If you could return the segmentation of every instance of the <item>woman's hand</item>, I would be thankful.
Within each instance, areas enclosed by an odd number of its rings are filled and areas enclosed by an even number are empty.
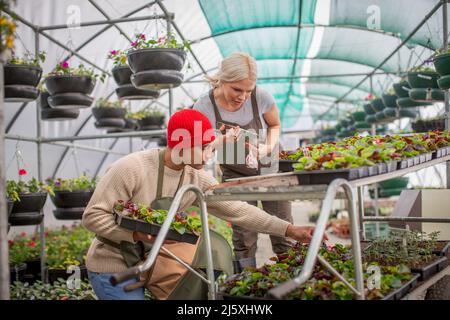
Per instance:
[[[289,225],[286,231],[286,237],[289,237],[302,243],[310,243],[311,240],[315,229],[315,227],[307,226],[301,226]],[[328,238],[326,234],[324,234],[324,236],[322,240],[324,242],[328,240]]]

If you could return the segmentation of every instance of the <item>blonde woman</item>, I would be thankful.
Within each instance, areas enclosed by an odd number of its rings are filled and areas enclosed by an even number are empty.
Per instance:
[[[225,58],[221,63],[217,74],[207,77],[212,87],[210,91],[199,98],[193,107],[207,116],[215,128],[222,131],[226,128],[239,128],[258,133],[257,155],[259,160],[265,156],[277,153],[281,126],[278,109],[274,99],[268,92],[256,86],[257,76],[257,68],[255,60],[246,53],[236,52]],[[233,224],[233,243],[236,257],[242,266],[254,266],[258,234]],[[257,175],[264,173],[272,173],[278,170],[277,164],[272,163],[269,168],[264,168],[261,160],[253,168],[243,161],[238,162],[235,154],[234,161],[230,163],[230,157],[224,156],[219,161],[224,180],[233,178]],[[282,219],[292,223],[290,202],[262,201],[262,206],[265,211]],[[280,253],[286,250],[290,244],[286,239],[281,237],[271,236],[272,248],[275,253]],[[256,201],[248,203],[256,205]]]

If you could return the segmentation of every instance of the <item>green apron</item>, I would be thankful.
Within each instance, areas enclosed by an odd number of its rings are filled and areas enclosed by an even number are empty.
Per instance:
[[[149,253],[152,247],[151,243],[139,241],[137,243],[133,243],[125,241],[121,241],[119,244],[98,235],[95,237],[100,241],[115,248],[119,249],[128,267],[136,266],[141,261],[145,260],[145,256]],[[150,208],[157,210],[169,210],[174,198],[172,197],[162,197],[162,192],[164,172],[164,149],[159,151],[159,156],[157,188],[156,196],[155,200],[151,203]],[[185,170],[183,169],[177,189],[174,194],[176,194],[183,183]]]

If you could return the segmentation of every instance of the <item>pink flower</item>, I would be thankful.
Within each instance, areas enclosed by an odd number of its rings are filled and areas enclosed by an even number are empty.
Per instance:
[[[110,50],[110,54],[113,56],[114,56],[118,54],[118,51],[116,50],[112,50],[111,52]]]
[[[140,37],[140,39],[146,40],[146,38],[144,34],[141,34]]]
[[[137,41],[135,41],[131,43],[132,48],[133,47],[136,47],[137,45]]]
[[[14,245],[14,241],[12,240],[8,240],[9,247],[13,246]]]
[[[34,241],[30,241],[32,242],[29,242],[28,246],[33,248],[36,247],[36,242]]]
[[[19,176],[22,176],[27,174],[27,171],[25,169],[21,168],[20,170],[19,168]]]
[[[163,37],[159,37],[157,41],[159,43],[165,42],[164,41],[165,38]]]
[[[23,232],[19,235],[22,237],[26,237],[28,235],[24,232]]]
[[[69,64],[67,60],[65,61],[60,63],[60,67],[64,69],[65,69],[69,68]]]

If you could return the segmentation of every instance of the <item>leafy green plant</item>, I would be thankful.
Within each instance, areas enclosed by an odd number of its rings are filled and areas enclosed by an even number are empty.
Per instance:
[[[85,191],[94,190],[96,186],[97,182],[97,178],[91,178],[84,174],[79,177],[70,179],[65,179],[59,178],[55,179],[47,178],[46,181],[49,188],[54,191],[71,191],[69,192],[78,191]]]
[[[189,41],[178,42],[174,34],[169,32],[167,35],[160,37],[156,39],[147,39],[144,34],[136,34],[134,40],[131,44],[130,50],[144,49],[151,48],[170,48],[183,50],[187,51],[190,47]]]
[[[109,59],[113,61],[113,65],[116,67],[123,66],[127,66],[127,55],[126,51],[122,50],[114,50],[110,51],[107,57]]]
[[[122,102],[120,100],[114,101],[109,101],[108,99],[104,98],[98,98],[96,102],[96,107],[103,108],[123,108]]]
[[[23,233],[13,239],[8,241],[9,249],[9,258],[10,264],[14,265],[18,265],[27,261],[36,259],[40,257],[40,252],[41,248],[39,240],[35,237],[31,237],[24,233]]]
[[[65,76],[63,75],[72,76],[87,76],[91,78],[94,82],[98,80],[102,81],[103,83],[107,75],[103,73],[100,75],[96,74],[92,68],[86,68],[83,64],[79,64],[78,67],[70,67],[69,63],[68,61],[64,61],[58,64],[57,64],[53,71],[46,76]]]
[[[436,54],[435,57],[439,56],[440,55],[447,54],[445,53],[450,53],[450,46],[446,47],[448,48],[440,48],[436,50]]]
[[[3,15],[1,15],[0,18],[0,52],[2,52],[7,49],[13,49],[14,47],[14,42],[15,38],[14,34],[17,27],[17,26],[13,19],[10,19]],[[6,9],[10,6],[9,5],[8,1],[1,1],[0,4],[0,9]]]
[[[52,188],[42,182],[41,182],[34,178],[33,178],[27,182],[21,181],[7,180],[7,197],[13,201],[20,201],[20,194],[24,194],[43,192],[51,194],[49,195],[54,195]]]
[[[163,117],[164,115],[164,113],[157,107],[147,107],[137,112],[133,113],[134,119],[138,119],[139,120],[148,117]]]
[[[115,211],[135,219],[139,219],[148,223],[161,225],[166,220],[168,211],[164,210],[155,210],[141,204],[136,204],[130,201],[126,202],[122,200],[118,200],[113,207]],[[187,231],[195,234],[199,234],[201,227],[201,220],[196,216],[189,215],[184,212],[178,212],[171,224],[171,228],[181,234],[183,234]]]
[[[61,279],[56,281],[52,284],[44,283],[41,281],[36,281],[32,286],[27,283],[16,282],[11,285],[11,299],[14,300],[98,300],[89,282],[87,281],[80,281],[80,287],[70,288],[68,287],[67,282]]]
[[[46,57],[46,53],[44,52],[39,52],[38,55],[30,54],[32,53],[26,52],[23,57],[19,57],[14,55],[11,58],[8,62],[8,64],[17,65],[25,65],[40,66],[41,63],[45,62]]]
[[[434,68],[435,67],[424,65],[420,66],[416,66],[410,69],[409,72],[436,72]]]

